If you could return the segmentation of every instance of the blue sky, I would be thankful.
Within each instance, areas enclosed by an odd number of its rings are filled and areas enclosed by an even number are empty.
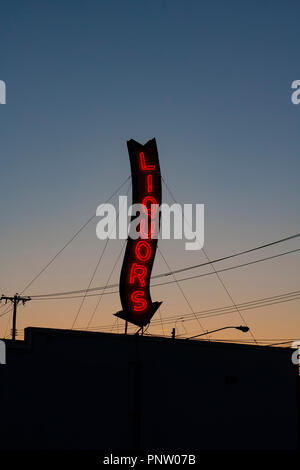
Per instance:
[[[133,138],[143,143],[156,136],[160,154],[162,173],[179,201],[204,203],[206,214],[205,248],[212,257],[243,249],[299,231],[299,139],[300,107],[291,103],[291,82],[300,78],[299,45],[299,3],[295,1],[151,1],[29,1],[2,1],[0,20],[0,78],[7,84],[7,105],[0,105],[1,173],[0,195],[1,233],[1,288],[7,292],[20,290],[27,282],[129,174],[126,140]],[[94,225],[77,247],[64,255],[61,268],[53,269],[38,282],[36,289],[50,291],[58,286],[80,288],[86,285],[97,245]],[[300,266],[293,260],[279,276],[266,294],[274,295],[286,278],[288,284],[281,289],[292,290]],[[174,267],[190,264],[193,257],[170,244],[170,259]],[[255,297],[251,289],[244,294]],[[270,276],[264,271],[261,278]]]

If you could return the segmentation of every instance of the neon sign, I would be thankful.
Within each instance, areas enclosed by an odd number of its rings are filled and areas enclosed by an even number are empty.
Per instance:
[[[162,302],[152,302],[150,292],[150,279],[157,247],[157,236],[153,236],[159,231],[160,223],[160,214],[158,209],[161,204],[161,176],[156,142],[154,138],[143,145],[133,140],[127,142],[131,168],[132,180],[132,204],[142,204],[143,217],[140,222],[138,228],[139,237],[135,239],[129,236],[127,242],[125,254],[121,271],[119,290],[120,290],[120,298],[123,310],[114,314],[117,316],[140,327],[147,325]],[[131,220],[135,219],[134,215]]]

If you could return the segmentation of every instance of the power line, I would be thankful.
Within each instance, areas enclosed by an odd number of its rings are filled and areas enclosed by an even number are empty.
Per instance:
[[[224,272],[235,269],[244,267],[262,262],[280,257],[282,256],[300,251],[300,247],[299,249],[292,250],[275,255],[248,262],[233,266],[221,269],[216,271],[218,273]],[[214,272],[207,272],[209,273],[205,273],[192,276],[184,278],[181,278],[180,281],[184,281],[202,277],[212,275],[216,273]],[[168,284],[172,283],[174,281],[166,281],[168,282],[158,284],[154,284],[153,287],[156,286]],[[214,262],[213,260],[212,263]]]
[[[87,295],[86,295],[91,285],[98,270],[99,266],[101,262],[107,246],[109,241],[109,239],[108,237],[103,248],[102,249],[99,257],[95,267],[91,276],[86,290],[84,295],[82,296],[82,300],[75,316],[72,324],[71,329],[73,329],[76,322],[81,311],[85,300]]]
[[[103,296],[105,292],[105,287],[104,290],[100,295],[96,305],[91,316],[87,325],[87,329],[88,328],[94,317],[101,301]],[[124,248],[126,244],[126,241],[125,241],[122,246],[121,250],[117,258],[109,275],[107,282],[107,285],[113,273],[120,258]],[[118,321],[118,318],[117,319]],[[117,323],[118,325],[118,322]]]
[[[162,318],[161,309],[159,306],[158,311],[160,318],[161,326],[163,334],[164,337],[165,335],[164,326]]]
[[[299,248],[274,255],[245,263],[222,269],[217,271],[218,273],[228,271],[234,269],[243,267],[265,261],[273,259],[293,253],[300,251],[300,248]],[[83,289],[64,292],[58,292],[54,293],[42,294],[31,295],[32,299],[42,300],[42,298],[52,297],[57,296],[63,296],[67,295],[84,293],[85,289]],[[208,261],[199,265],[192,266],[173,271],[160,274],[152,276],[152,279],[156,279],[174,274],[201,267],[206,266],[210,264]],[[185,278],[181,278],[180,281],[188,280],[215,274],[213,271],[208,273],[200,274]],[[238,256],[238,254],[230,255],[229,256],[213,260],[211,260],[211,263],[216,263],[232,257]],[[89,292],[103,290],[105,286],[100,286],[89,289]],[[168,284],[175,282],[175,280],[162,283],[153,284],[152,287]],[[118,287],[118,283],[114,283],[106,286],[106,289],[111,288]],[[118,293],[118,291],[108,292],[106,294]],[[283,241],[281,240],[276,242],[279,243]],[[64,297],[67,298],[71,298],[73,297]],[[251,251],[255,251],[252,248]],[[78,296],[73,298],[78,298]]]
[[[287,294],[283,294],[280,296],[274,296],[256,300],[237,304],[241,310],[248,310],[277,304],[300,299],[300,291],[296,291]],[[199,317],[204,318],[209,318],[217,316],[225,315],[234,312],[234,306],[227,306],[195,312]],[[185,321],[189,321],[194,319],[190,314],[182,314],[179,318],[183,318]],[[178,317],[178,315],[173,317],[167,317],[164,322],[173,323]],[[154,324],[154,322],[151,323]]]
[[[296,339],[285,340],[277,339],[257,339],[256,337],[256,342],[266,346],[274,346],[282,344],[287,344],[293,342],[298,340]],[[246,344],[252,344],[255,342],[251,339],[246,340],[234,339],[213,339],[213,342],[231,343]],[[273,341],[280,341],[280,342],[272,344],[269,343]],[[204,339],[200,340],[203,341],[212,341],[209,339],[210,340]],[[181,335],[177,335],[177,337],[179,336],[183,336]]]
[[[38,279],[55,260],[72,242],[81,232],[93,219],[96,215],[94,214],[86,221],[68,241],[50,260],[38,273],[25,287],[21,292],[21,294],[26,290]],[[105,203],[108,203],[120,190],[126,183],[128,181],[132,178],[129,175],[123,182],[111,195],[106,201]],[[0,318],[4,316],[9,313],[11,310],[11,308],[0,315]],[[3,304],[2,306],[1,304],[0,309],[3,308]]]
[[[16,293],[13,297],[1,295],[0,302],[4,299],[6,304],[8,300],[13,306],[13,315],[12,334],[12,340],[15,340],[16,334],[16,327],[17,311],[17,307],[20,302],[22,302],[24,306],[24,304],[32,299],[29,297],[23,297]]]
[[[300,251],[300,249],[296,249],[274,255],[249,262],[221,269],[217,271],[218,273],[244,267],[261,262],[269,260]],[[43,296],[40,298],[34,296],[33,300],[37,301],[44,300],[63,300],[79,298],[83,296],[80,295],[76,296],[52,297],[52,296],[48,298]],[[209,273],[204,273],[184,278],[178,279],[181,281],[186,281],[191,280],[202,277],[210,276],[216,274],[213,272],[207,272]],[[158,287],[171,284],[177,282],[174,280],[153,284],[151,282],[151,287]],[[116,289],[115,291],[103,292],[103,295],[116,294],[120,293]],[[97,289],[101,290],[105,288],[103,287],[89,289],[89,293]],[[100,294],[90,294],[86,297],[92,297],[97,296]],[[119,284],[111,284],[110,288],[117,287]],[[59,295],[58,293],[54,295]],[[105,287],[109,288],[109,286]]]
[[[80,313],[86,298],[86,295],[91,285],[98,270],[100,264],[102,260],[109,241],[109,237],[108,237],[102,250],[91,277],[84,295],[81,302],[78,310],[73,321],[71,329],[73,329],[74,326]],[[127,194],[128,194],[130,187],[130,183],[127,190]],[[119,217],[119,211],[116,220],[116,224]]]
[[[208,261],[203,263],[178,269],[179,270],[171,270],[169,266],[169,271],[151,277],[154,279],[172,275],[175,280],[161,283],[153,284],[152,287],[178,282],[214,274],[218,275],[218,273],[246,266],[282,256],[299,251],[300,249],[297,249],[275,255],[235,266],[221,269],[217,271],[212,264],[219,262],[258,250],[259,250],[300,237],[300,233],[298,233],[293,235],[246,250],[213,260],[210,260],[206,254]],[[104,292],[108,288],[117,287],[119,284],[112,284],[106,286],[91,288],[83,290],[72,291],[63,293],[55,293],[30,296],[35,300],[49,300],[47,297],[51,299],[56,300],[55,296],[61,295],[65,295],[85,292],[84,298],[93,295],[87,295],[87,292],[90,292],[105,289],[100,296],[119,292]],[[22,292],[24,292],[52,263],[62,252],[90,222],[95,216],[94,214],[73,236],[63,247],[31,281],[27,285]],[[205,266],[211,265],[214,270],[214,272],[205,273],[181,279],[175,279],[175,274]],[[122,184],[110,197],[106,202],[109,202],[126,183],[130,178],[129,176]],[[291,299],[282,300],[267,304],[262,305],[260,306],[271,305],[287,301],[295,300],[298,298],[293,298]],[[163,178],[162,179],[175,203],[176,201]],[[3,316],[11,311],[11,309],[3,313],[0,317]],[[227,312],[219,312],[218,315],[227,314]],[[77,296],[75,297],[63,297],[66,298],[78,298],[82,296]],[[204,314],[200,312],[192,312],[200,315]],[[234,308],[236,308],[232,298],[231,299]],[[151,325],[156,323],[155,319]],[[256,306],[251,307],[256,309]],[[218,280],[222,283],[221,279]]]
[[[183,268],[178,269],[173,271],[174,274],[197,268],[209,265],[212,263],[216,263],[232,258],[246,254],[247,254],[254,251],[260,250],[265,248],[297,238],[300,236],[300,233],[294,235],[280,239],[275,241],[246,250],[235,253],[224,257],[209,261],[199,264]],[[173,273],[165,273],[159,276],[165,275],[169,275]]]
[[[196,316],[193,308],[187,297],[175,275],[176,274],[172,274],[177,286],[185,300],[189,308],[194,316],[202,331],[206,335],[205,330],[203,326],[199,320]],[[160,248],[158,246],[158,250],[160,254],[167,266],[169,270],[170,271],[171,271],[170,267],[167,261]]]
[[[300,290],[285,293],[269,297],[261,298],[237,304],[241,310],[250,310],[254,309],[296,300],[300,300]],[[225,306],[193,312],[201,318],[210,318],[215,316],[226,315],[234,312],[234,306]],[[194,314],[177,314],[172,316],[166,317],[164,320],[164,325],[168,324],[172,324],[176,321],[180,321],[185,322],[194,320]],[[98,325],[90,329],[111,328],[111,325]],[[160,326],[160,322],[158,319],[151,322],[151,326]]]
[[[203,247],[202,250],[205,256],[222,286],[232,303],[240,317],[242,321],[247,328],[249,333],[255,342],[255,338],[254,335],[252,331],[248,326],[246,321],[244,317],[240,311],[231,294],[229,290],[225,284],[223,280],[215,268],[214,264],[211,261]],[[162,179],[169,193],[173,199],[175,203],[177,202],[164,179],[163,177]]]
[[[250,305],[239,307],[241,311],[248,310],[246,311],[270,306],[275,305],[300,299],[300,296],[299,296],[292,298],[282,299],[272,302],[259,303],[255,305],[250,306]],[[229,309],[231,310],[222,310],[209,313],[205,314],[205,312],[203,311],[195,312],[197,316],[199,316],[201,319],[206,318],[212,318],[226,315],[234,313],[234,308]],[[174,319],[166,319],[165,324],[172,324],[174,323]],[[185,322],[194,320],[192,319],[194,318],[188,317],[186,319],[186,315],[184,315],[184,320]]]
[[[298,337],[297,339],[288,340],[288,341],[281,342],[270,344],[268,345],[271,346],[275,346],[283,344],[288,344],[295,341],[298,341]],[[276,341],[278,341],[277,339]]]
[[[226,308],[214,309],[203,311],[195,312],[195,314],[201,318],[208,318],[230,314],[234,311],[233,307],[224,307]],[[300,294],[296,297],[290,298],[284,298],[271,302],[270,300],[268,303],[264,302],[258,303],[254,305],[238,305],[243,310],[250,310],[269,306],[291,301],[298,300],[300,299]],[[189,322],[195,319],[189,314],[182,314],[174,317],[170,317],[165,319],[165,324],[173,324],[178,321],[185,322]],[[151,322],[151,326],[159,326],[159,321],[155,320]],[[96,328],[105,328],[110,326],[99,326]]]
[[[50,260],[39,272],[25,287],[22,291],[21,294],[31,286],[40,276],[54,261],[72,242],[79,234],[96,216],[96,214],[93,214],[77,231],[67,242]],[[130,176],[126,178],[126,179],[112,194],[105,202],[106,203],[107,203],[115,196],[131,177]]]

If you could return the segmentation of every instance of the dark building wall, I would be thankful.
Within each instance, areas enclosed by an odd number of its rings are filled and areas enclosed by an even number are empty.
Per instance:
[[[118,335],[32,328],[27,328],[24,342],[7,342],[7,364],[0,366],[0,389],[1,411],[0,449],[25,449],[134,450],[194,451],[206,449],[293,449],[297,447],[298,380],[297,369],[291,362],[291,350],[220,343]]]

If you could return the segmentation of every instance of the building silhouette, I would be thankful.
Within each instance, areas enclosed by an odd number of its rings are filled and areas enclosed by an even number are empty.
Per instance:
[[[6,365],[0,365],[0,389],[1,405],[0,450],[10,451],[14,450],[120,451],[124,450],[185,452],[207,450],[253,450],[296,449],[298,444],[298,369],[291,363],[291,349],[225,343],[153,337],[40,328],[25,328],[24,341],[5,340],[7,351]]]

